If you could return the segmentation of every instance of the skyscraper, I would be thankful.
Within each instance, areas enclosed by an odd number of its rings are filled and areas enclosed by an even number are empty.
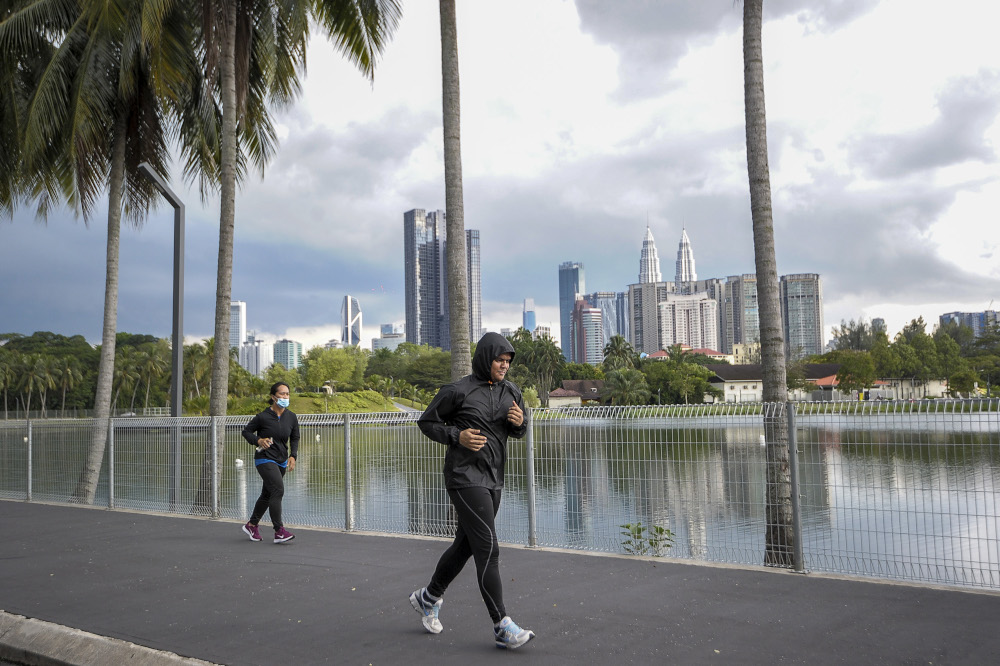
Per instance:
[[[359,303],[356,299],[347,294],[344,298],[341,309],[341,342],[344,347],[351,346],[359,346],[362,335],[362,314]]]
[[[690,241],[686,233],[686,229],[682,229],[682,235],[679,244],[677,254],[675,278],[675,289],[677,294],[688,294],[695,293],[691,284],[697,281],[693,252]]]
[[[661,282],[642,283],[629,285],[629,289],[627,298],[629,317],[629,334],[627,338],[637,352],[653,353],[659,350],[659,332],[660,326],[658,305],[666,299],[668,293],[672,293],[674,289],[674,282]]]
[[[231,301],[230,308],[230,315],[229,338],[230,347],[240,348],[243,342],[247,341],[246,316],[246,303],[242,301]]]
[[[573,362],[597,365],[603,361],[604,337],[601,312],[599,308],[591,307],[581,296],[574,304],[572,320]]]
[[[660,325],[658,345],[659,349],[667,349],[673,345],[683,344],[695,349],[707,348],[718,351],[718,317],[717,313],[718,303],[703,292],[695,294],[668,294],[665,300],[658,304]]]
[[[523,304],[522,325],[529,333],[533,334],[536,326],[536,316],[534,302],[532,298],[525,298]]]
[[[257,339],[255,331],[247,334],[247,341],[240,346],[239,353],[239,364],[251,374],[261,378],[273,362],[273,348],[271,344]]]
[[[440,210],[428,212],[422,209],[414,209],[404,213],[404,261],[406,324],[406,341],[418,344],[426,344],[446,350],[450,349],[450,333],[446,255],[447,235],[445,212]],[[481,278],[479,230],[466,230],[466,250],[469,302],[468,306],[470,341],[475,342],[481,329]]]
[[[282,339],[274,343],[273,358],[274,363],[279,363],[286,369],[293,369],[298,368],[301,362],[302,348],[302,343],[286,339]]]
[[[805,356],[823,354],[824,336],[822,306],[822,286],[819,274],[792,274],[779,277],[780,302],[785,341],[786,356],[794,361]]]
[[[479,230],[467,229],[466,234],[467,276],[469,307],[468,305],[469,319],[469,339],[472,344],[476,343],[482,334],[481,263],[480,236]]]
[[[612,337],[618,335],[623,337],[627,342],[630,338],[628,292],[611,292],[601,291],[582,296],[591,307],[597,308],[601,311],[603,335],[603,345],[606,346]]]
[[[585,284],[584,267],[582,263],[569,261],[560,264],[559,269],[560,338],[560,342],[565,359],[575,363],[572,352],[574,346],[572,339],[572,317],[577,296],[585,291]]]
[[[757,292],[757,274],[742,274],[727,277],[724,292],[724,301],[722,305],[725,310],[723,318],[726,326],[725,335],[720,334],[723,353],[732,353],[734,343],[747,344],[760,343],[759,324],[759,314]]]
[[[647,226],[646,234],[643,240],[640,260],[639,281],[640,284],[661,282],[661,277],[660,266],[653,236],[649,227]]]

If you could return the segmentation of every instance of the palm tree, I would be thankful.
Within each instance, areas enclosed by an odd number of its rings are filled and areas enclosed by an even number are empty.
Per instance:
[[[69,356],[60,358],[56,370],[56,374],[58,385],[61,389],[62,394],[61,399],[61,416],[65,417],[65,411],[66,391],[72,389],[83,380],[82,371],[81,372],[79,361],[75,358]]]
[[[103,457],[111,406],[117,321],[119,240],[122,212],[129,222],[139,227],[157,195],[137,167],[145,161],[162,173],[167,157],[165,120],[162,95],[179,88],[185,71],[184,58],[194,51],[182,49],[189,44],[180,6],[158,7],[146,14],[147,3],[139,0],[99,3],[47,0],[40,3],[18,2],[0,28],[0,57],[31,63],[45,56],[46,65],[36,82],[26,106],[20,139],[22,181],[42,184],[30,193],[39,200],[39,214],[47,212],[49,198],[64,197],[87,222],[99,194],[108,186],[108,230],[103,332],[95,401],[95,418],[87,461],[73,499],[92,504]],[[147,46],[150,35],[158,36],[166,46],[152,50]]]
[[[748,171],[756,266],[763,375],[763,400],[767,403],[787,403],[787,391],[784,343],[781,320],[772,213],[767,144],[762,45],[762,0],[744,0],[743,29],[745,118]],[[792,522],[787,423],[782,412],[764,418],[767,459],[767,496],[766,500],[767,528],[765,543],[765,564],[787,566],[792,564],[792,546],[795,537]]]
[[[4,400],[5,421],[9,419],[8,408],[8,396],[10,389],[16,388],[17,375],[16,370],[19,364],[18,355],[4,350],[0,349],[0,388],[3,392]]]
[[[167,348],[165,340],[161,340],[156,343],[151,345],[141,353],[138,364],[140,375],[144,378],[145,390],[144,410],[148,409],[149,395],[152,382],[154,378],[161,377],[168,368],[169,349]]]
[[[314,0],[305,3],[294,0],[236,0],[229,2],[200,4],[199,49],[203,54],[203,82],[214,97],[222,120],[218,148],[193,141],[184,143],[188,174],[201,173],[203,183],[218,181],[220,193],[220,222],[214,339],[228,342],[237,183],[245,173],[247,159],[262,170],[273,152],[277,137],[268,115],[267,104],[288,105],[299,91],[299,72],[304,66],[311,18],[320,25],[337,48],[371,80],[375,61],[394,30],[400,14],[397,0]],[[210,415],[223,417],[227,412],[229,365],[228,353],[212,354]],[[195,507],[207,507],[211,481],[210,456],[205,457]],[[219,433],[220,448],[224,446],[224,432]],[[207,120],[203,126],[215,126]]]
[[[442,96],[446,200],[446,217],[448,296],[451,358],[451,377],[454,382],[472,372],[469,333],[468,285],[461,152],[459,67],[455,0],[440,0],[440,11],[442,58]]]
[[[608,343],[603,350],[604,359],[603,364],[606,371],[612,370],[636,367],[636,354],[634,349],[630,343],[621,335],[615,335],[610,338]]]
[[[634,368],[623,368],[608,372],[605,387],[605,395],[612,405],[642,405],[647,403],[651,395],[644,375],[638,370]]]

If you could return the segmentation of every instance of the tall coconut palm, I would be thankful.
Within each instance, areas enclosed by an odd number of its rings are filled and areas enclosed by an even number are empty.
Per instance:
[[[762,43],[762,0],[744,0],[743,27],[744,87],[747,158],[757,280],[763,377],[763,399],[767,404],[787,403],[787,390],[784,342],[781,321],[778,278],[776,264],[767,145]],[[787,421],[782,411],[774,411],[765,417],[767,469],[765,564],[790,567],[795,536],[792,522]]]
[[[140,226],[157,194],[138,170],[140,162],[147,162],[162,173],[167,156],[164,111],[160,97],[185,69],[179,57],[190,40],[184,36],[187,23],[178,6],[133,0],[82,2],[70,0],[13,3],[13,10],[0,26],[0,57],[29,63],[45,57],[46,61],[26,104],[19,139],[21,162],[20,181],[36,184],[27,195],[39,201],[39,213],[44,216],[52,199],[64,197],[87,222],[99,196],[107,187],[108,203],[104,318],[95,403],[95,418],[87,461],[74,494],[76,501],[93,502],[106,442],[111,403],[117,322],[119,241],[122,213],[130,223]],[[159,34],[165,45],[151,61],[147,35]]]
[[[68,390],[71,390],[83,380],[82,373],[79,362],[76,358],[67,356],[60,359],[57,368],[57,378],[58,386],[61,390],[61,416],[65,417],[65,410],[66,394]]]
[[[455,0],[440,0],[441,44],[442,48],[442,94],[446,203],[446,249],[451,362],[451,375],[453,382],[471,373],[470,331],[466,245],[464,217],[464,200],[462,176],[460,114],[460,86],[456,13]]]
[[[216,102],[221,121],[218,149],[212,160],[212,146],[189,144],[185,148],[189,175],[199,172],[204,182],[218,182],[220,193],[220,220],[214,337],[218,341],[228,341],[237,183],[245,172],[247,159],[262,169],[273,152],[277,137],[268,118],[267,105],[288,105],[300,90],[299,75],[304,66],[311,17],[325,32],[336,48],[371,79],[376,59],[394,31],[401,11],[396,0],[234,0],[218,3],[202,3],[199,25],[200,50],[203,54],[204,80]],[[212,357],[210,412],[214,417],[226,415],[230,356],[221,347]],[[196,508],[206,507],[210,491],[210,457],[206,456],[195,501]],[[217,441],[224,442],[222,431]]]

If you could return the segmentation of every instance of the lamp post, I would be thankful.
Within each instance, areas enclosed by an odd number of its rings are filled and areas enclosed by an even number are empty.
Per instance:
[[[182,451],[180,418],[182,414],[183,344],[183,312],[184,204],[147,162],[142,162],[138,169],[153,185],[174,209],[173,301],[172,334],[171,415],[174,419],[171,458],[172,459],[169,500],[171,510],[175,509],[177,501],[180,496]]]

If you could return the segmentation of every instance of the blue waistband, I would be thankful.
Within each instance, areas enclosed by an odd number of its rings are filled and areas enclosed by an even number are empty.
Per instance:
[[[287,460],[281,463],[271,459],[263,458],[261,459],[255,459],[254,461],[255,467],[264,464],[271,463],[276,464],[283,468],[286,468],[288,464]]]

